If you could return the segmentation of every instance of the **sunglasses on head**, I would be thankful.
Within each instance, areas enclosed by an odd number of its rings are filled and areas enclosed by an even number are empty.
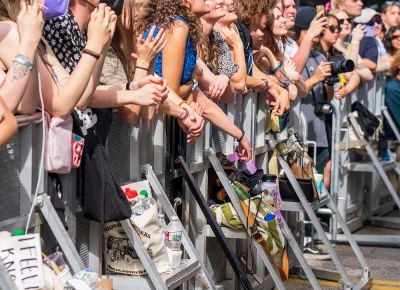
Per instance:
[[[353,19],[354,18],[343,18],[345,19],[340,19],[338,20],[339,24],[339,25],[343,25],[346,20],[350,25],[352,23]]]
[[[340,26],[330,25],[329,27],[328,25],[328,28],[333,34],[337,29],[339,34],[340,33],[342,29],[341,28]]]

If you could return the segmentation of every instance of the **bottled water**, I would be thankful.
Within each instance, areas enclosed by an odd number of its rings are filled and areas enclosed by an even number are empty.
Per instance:
[[[145,205],[145,196],[139,194],[138,201],[132,208],[131,207],[133,216],[139,216],[146,210]]]
[[[167,247],[172,250],[180,250],[181,243],[182,237],[182,230],[177,216],[172,216],[170,222],[166,228],[165,233],[165,237],[166,247]]]

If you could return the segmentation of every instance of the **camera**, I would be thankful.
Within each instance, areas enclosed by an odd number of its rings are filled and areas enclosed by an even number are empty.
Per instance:
[[[341,56],[337,57],[338,56],[332,56],[330,59],[331,67],[331,71],[332,75],[324,80],[327,85],[334,85],[340,81],[338,74],[345,73],[353,71],[355,67],[355,63],[351,60],[343,60]]]
[[[331,114],[333,110],[331,105],[328,103],[318,103],[318,101],[315,105],[314,113],[317,115],[322,114]]]

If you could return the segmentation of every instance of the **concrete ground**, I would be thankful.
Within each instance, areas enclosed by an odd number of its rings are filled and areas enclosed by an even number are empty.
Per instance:
[[[364,247],[361,250],[371,270],[371,275],[374,280],[371,290],[400,290],[400,248]],[[340,259],[344,266],[347,274],[352,275],[360,275],[360,266],[350,246],[344,245],[336,245],[336,250]],[[400,235],[400,230],[386,229],[368,226],[354,234],[394,235]],[[288,290],[301,290],[312,289],[311,285],[306,281],[299,279],[297,275],[292,275],[288,282],[286,282]],[[310,265],[318,268],[335,269],[335,267],[332,260],[325,261],[309,260]],[[323,290],[338,289],[336,282],[326,281],[321,280],[320,284]],[[322,249],[323,245],[319,245]]]

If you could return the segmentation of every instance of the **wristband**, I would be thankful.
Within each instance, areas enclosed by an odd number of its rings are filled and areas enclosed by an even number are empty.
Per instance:
[[[351,41],[351,44],[356,44],[357,45],[361,43],[358,41]]]
[[[179,122],[180,121],[186,119],[189,114],[189,111],[185,108],[182,107],[183,110],[180,116],[176,118]]]
[[[130,91],[131,90],[130,87],[130,83],[128,83],[130,82],[126,83],[126,89],[125,87],[126,91]]]
[[[33,69],[34,65],[30,62],[28,58],[20,54],[18,54],[14,57],[13,62],[14,62],[18,63],[22,65],[28,69],[30,72]]]
[[[100,58],[100,54],[98,54],[95,52],[91,50],[85,48],[82,50],[82,54],[83,53],[87,54],[93,57],[97,60]]]
[[[198,88],[198,84],[199,85],[196,79],[192,78],[192,81],[194,84],[192,88],[192,92],[193,91]]]
[[[241,143],[245,135],[245,134],[244,130],[241,130],[242,134],[240,138],[238,139],[237,140],[239,144]]]
[[[139,66],[136,66],[135,69],[141,69],[147,71],[148,71],[148,68],[143,67]]]
[[[187,101],[183,100],[179,103],[178,107],[179,106],[180,107],[185,103],[187,103]]]

